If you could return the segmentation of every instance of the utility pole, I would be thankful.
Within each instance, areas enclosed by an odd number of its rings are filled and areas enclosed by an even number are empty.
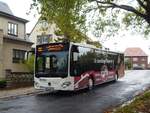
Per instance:
[[[0,78],[3,78],[4,76],[3,63],[3,31],[4,30],[0,29]]]

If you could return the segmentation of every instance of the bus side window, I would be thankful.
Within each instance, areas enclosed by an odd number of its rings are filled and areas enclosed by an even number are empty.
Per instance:
[[[72,68],[73,74],[73,76],[79,76],[79,66],[77,62],[74,62],[72,66],[73,70]]]
[[[80,72],[80,66],[78,56],[79,54],[75,52],[73,52],[72,56],[73,54],[72,59],[71,68],[71,72],[72,76],[79,76],[80,74],[79,70]]]
[[[108,70],[110,71],[114,69],[113,63],[109,63],[107,64],[108,66]]]
[[[79,51],[78,46],[74,45],[73,45],[71,49],[71,61],[70,72],[71,76],[79,76],[79,66],[77,65],[79,65],[78,61],[79,63]]]

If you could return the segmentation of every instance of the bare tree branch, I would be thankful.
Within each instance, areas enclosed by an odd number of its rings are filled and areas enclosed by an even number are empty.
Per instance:
[[[145,4],[144,6],[144,4],[141,0],[137,0],[137,1],[141,7],[143,7],[146,11],[147,8]]]
[[[98,8],[100,9],[104,8],[105,9],[113,8],[111,9],[117,8],[130,12],[134,13],[135,15],[139,16],[145,20],[146,20],[146,23],[147,21],[150,26],[150,0],[136,0],[138,3],[140,8],[141,6],[145,11],[146,12],[141,12],[137,10],[133,7],[129,5],[122,5],[124,4],[120,5],[119,4],[112,2],[114,1],[100,0],[88,0],[91,2],[96,2],[98,4]]]
[[[117,8],[122,9],[127,11],[132,12],[139,16],[140,16],[145,19],[146,17],[146,15],[141,13],[131,6],[125,5],[119,5],[111,2],[107,2],[96,0],[91,0],[97,2],[99,4],[104,4],[107,9],[107,7],[110,8]],[[103,7],[104,7],[104,6],[103,5]]]

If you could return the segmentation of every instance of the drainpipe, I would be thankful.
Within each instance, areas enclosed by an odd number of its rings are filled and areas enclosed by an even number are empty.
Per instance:
[[[4,30],[0,29],[0,78],[4,78],[4,74],[3,65],[3,31]]]

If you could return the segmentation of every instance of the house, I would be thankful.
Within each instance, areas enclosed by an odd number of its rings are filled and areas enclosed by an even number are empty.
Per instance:
[[[25,56],[26,52],[31,50],[31,46],[33,43],[28,40],[25,35],[26,33],[26,24],[28,21],[19,17],[15,16],[10,9],[6,3],[0,2],[0,78],[5,78],[6,73],[8,70],[14,72],[27,72],[29,71],[27,67],[24,62],[25,60]]]
[[[55,34],[55,30],[56,31],[58,30],[55,24],[53,23],[50,24],[45,21],[46,20],[40,20],[39,18],[38,22],[37,22],[29,35],[29,39],[34,43],[32,46],[34,49],[36,45],[41,44],[52,42],[55,42],[55,39],[60,38],[63,36],[58,36]]]
[[[131,63],[131,68],[138,68],[147,69],[148,63],[148,56],[141,48],[135,47],[133,48],[127,48],[124,53],[125,55],[125,61],[127,61]]]
[[[64,37],[64,35],[60,33],[59,32],[59,28],[57,28],[55,23],[48,23],[47,21],[39,19],[37,23],[35,25],[30,34],[28,34],[29,39],[34,43],[32,46],[32,48],[35,48],[36,45],[41,44],[53,42],[56,42],[56,40],[59,41],[56,39],[63,39]],[[83,41],[82,42],[82,43],[87,44],[93,45],[97,47],[100,47],[100,49],[102,45],[98,42],[100,41],[94,41],[86,35],[84,33],[80,32],[81,35],[87,38],[87,40]]]
[[[149,61],[147,68],[148,69],[150,70],[150,63]]]

